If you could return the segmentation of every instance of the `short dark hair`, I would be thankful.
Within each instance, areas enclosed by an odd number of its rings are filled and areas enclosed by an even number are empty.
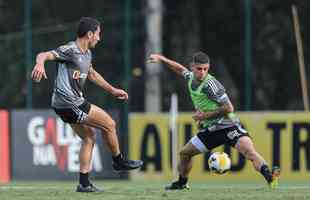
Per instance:
[[[78,28],[77,31],[77,35],[78,37],[82,37],[86,35],[88,31],[95,32],[97,29],[99,25],[100,27],[100,22],[97,20],[93,18],[89,17],[82,17],[79,22]]]
[[[208,55],[205,53],[200,51],[195,53],[194,52],[192,59],[192,64],[208,64],[210,63],[210,59]]]

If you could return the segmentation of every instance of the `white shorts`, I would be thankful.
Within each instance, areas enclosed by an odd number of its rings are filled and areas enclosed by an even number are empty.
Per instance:
[[[190,142],[202,153],[207,152],[208,150],[204,144],[199,138],[198,136],[195,136],[191,138]]]

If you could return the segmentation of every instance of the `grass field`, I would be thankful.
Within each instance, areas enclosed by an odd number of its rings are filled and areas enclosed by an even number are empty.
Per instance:
[[[245,200],[249,199],[254,200],[258,199],[269,200],[289,200],[310,199],[310,184],[294,183],[282,183],[280,187],[276,190],[271,190],[262,183],[253,183],[249,184],[243,183],[212,183],[197,182],[191,183],[191,190],[187,191],[168,191],[163,190],[163,186],[168,182],[140,182],[118,181],[96,181],[96,185],[104,188],[105,192],[101,193],[90,193],[92,194],[79,193],[73,192],[76,186],[76,182],[49,182],[43,181],[41,182],[14,182],[4,185],[0,185],[0,200],[72,200],[101,200],[105,199],[112,200],[140,200],[144,199],[151,200],[157,200],[159,199],[170,200],[174,199],[179,200],[200,200],[204,199],[209,200],[221,200],[225,199],[238,200]]]

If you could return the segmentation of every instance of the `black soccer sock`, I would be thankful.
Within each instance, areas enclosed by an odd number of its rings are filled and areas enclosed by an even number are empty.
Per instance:
[[[266,164],[263,164],[261,167],[260,172],[264,177],[267,182],[270,183],[272,180],[272,174],[270,170]]]
[[[182,177],[180,174],[178,182],[182,185],[183,185],[187,184],[188,180],[188,178],[186,177]]]
[[[86,187],[90,185],[89,177],[89,173],[82,173],[80,172],[79,180],[80,184],[84,187]]]
[[[123,156],[121,152],[120,154],[119,154],[116,156],[112,156],[113,161],[116,163],[118,163],[122,161],[123,160]]]

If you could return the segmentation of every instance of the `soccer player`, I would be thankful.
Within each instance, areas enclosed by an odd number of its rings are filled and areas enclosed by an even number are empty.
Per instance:
[[[190,93],[191,98],[196,110],[192,118],[199,124],[199,130],[196,136],[192,137],[190,141],[179,152],[180,156],[180,160],[178,165],[179,179],[166,187],[167,190],[176,190],[189,189],[188,183],[188,177],[192,167],[192,157],[203,152],[210,151],[216,147],[224,144],[228,144],[234,147],[248,159],[252,162],[255,169],[261,173],[271,188],[275,188],[278,184],[279,168],[275,167],[271,171],[263,158],[255,149],[252,141],[247,132],[243,127],[236,115],[234,113],[234,108],[224,88],[218,80],[213,76],[209,74],[210,63],[208,55],[202,52],[198,52],[193,55],[190,67],[191,71],[182,65],[159,54],[152,54],[149,58],[149,62],[158,63],[162,62],[177,74],[183,76],[187,82],[187,87]]]
[[[100,129],[110,151],[112,155],[113,161],[112,165],[114,170],[121,171],[136,169],[141,167],[143,162],[139,160],[128,160],[124,158],[120,150],[119,143],[116,131],[116,124],[109,114],[99,107],[88,102],[83,96],[83,89],[86,79],[90,80],[106,91],[119,99],[128,100],[128,95],[124,90],[116,88],[109,84],[94,68],[92,64],[92,55],[90,49],[95,47],[100,40],[100,23],[95,19],[87,17],[82,17],[79,22],[76,40],[70,42],[51,51],[42,52],[37,55],[35,65],[31,76],[34,81],[39,82],[43,78],[47,78],[44,65],[45,61],[56,61],[57,65],[57,76],[55,81],[51,104],[56,113],[64,122],[69,123],[76,134],[82,139],[82,143],[79,155],[80,166],[79,183],[76,189],[77,192],[100,192],[100,189],[90,182],[89,176],[92,152],[95,142],[95,133],[93,127]]]

